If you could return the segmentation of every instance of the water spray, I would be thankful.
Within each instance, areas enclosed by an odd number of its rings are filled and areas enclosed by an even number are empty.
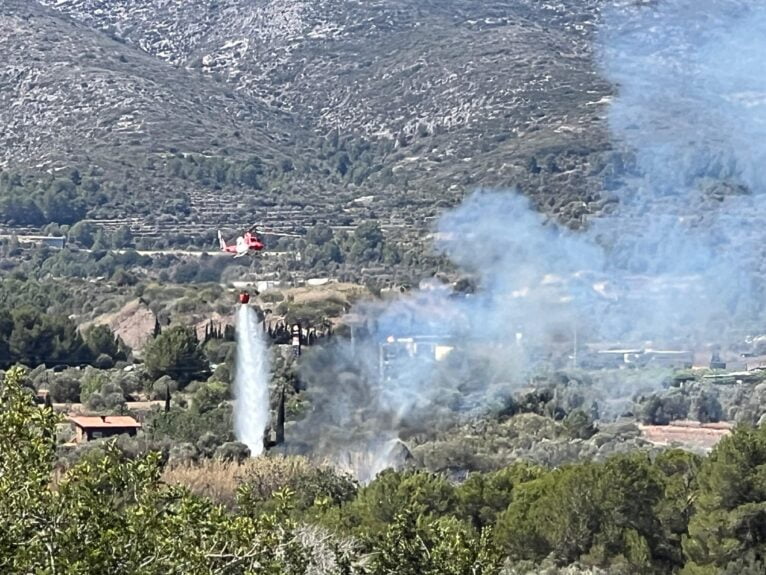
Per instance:
[[[249,447],[252,456],[258,456],[264,452],[264,435],[270,419],[269,378],[270,369],[268,349],[263,331],[255,311],[246,305],[241,305],[237,311],[236,326],[237,348],[235,375],[235,397],[234,414],[235,432],[238,439]]]

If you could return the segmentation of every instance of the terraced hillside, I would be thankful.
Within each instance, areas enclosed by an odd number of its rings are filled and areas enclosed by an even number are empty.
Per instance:
[[[191,205],[187,214],[172,215],[186,223],[210,219],[209,206],[223,182],[168,177],[167,162],[185,152],[230,160],[257,157],[265,166],[256,194],[234,189],[232,203],[213,214],[213,220],[247,219],[265,205],[309,207],[330,220],[357,198],[373,195],[373,209],[350,211],[349,226],[371,216],[395,224],[411,218],[420,224],[476,186],[520,186],[542,208],[576,225],[583,215],[598,210],[607,141],[601,119],[610,88],[594,71],[591,43],[600,1],[550,3],[452,0],[354,2],[347,0],[191,0],[181,3],[148,0],[137,5],[130,0],[11,0],[0,6],[0,49],[10,57],[0,76],[0,120],[7,128],[0,135],[3,167],[96,166],[115,190],[109,195],[146,200],[136,212],[129,202],[115,200],[91,209],[92,218],[150,217],[159,200],[180,196]]]

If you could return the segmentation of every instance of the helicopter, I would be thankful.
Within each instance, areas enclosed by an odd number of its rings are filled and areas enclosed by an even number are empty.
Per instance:
[[[257,225],[254,225],[242,235],[237,237],[234,244],[228,244],[223,237],[222,231],[218,230],[218,237],[220,249],[223,252],[234,254],[234,258],[238,258],[248,254],[260,251],[264,249],[265,245],[261,236],[257,230]],[[299,235],[279,232],[267,231],[269,235],[293,237],[300,237]]]

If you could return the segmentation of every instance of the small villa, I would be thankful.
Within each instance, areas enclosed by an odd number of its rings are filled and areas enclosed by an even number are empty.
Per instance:
[[[67,420],[71,423],[75,433],[74,443],[84,443],[96,439],[106,438],[123,434],[127,434],[131,436],[135,436],[142,425],[132,417],[126,416],[70,416]]]

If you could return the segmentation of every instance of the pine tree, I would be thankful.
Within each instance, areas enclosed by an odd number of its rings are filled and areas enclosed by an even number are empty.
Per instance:
[[[168,375],[180,383],[187,383],[205,373],[208,369],[208,364],[193,330],[182,326],[175,326],[162,333],[147,346],[145,364],[150,375],[155,378]]]

